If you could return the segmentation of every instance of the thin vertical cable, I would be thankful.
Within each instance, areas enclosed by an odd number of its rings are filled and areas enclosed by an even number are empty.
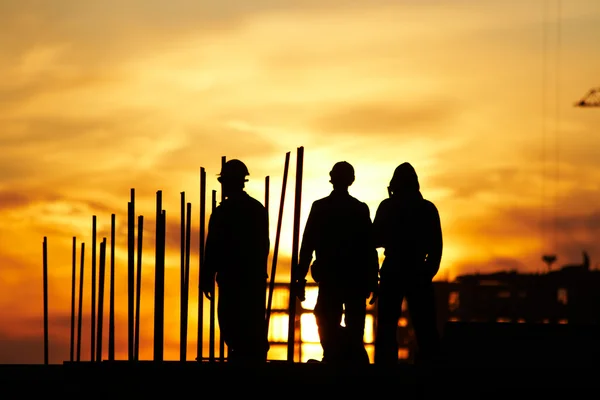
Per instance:
[[[542,97],[541,101],[542,107],[542,161],[541,198],[541,212],[540,223],[542,246],[542,251],[546,251],[548,247],[547,239],[546,206],[547,208],[546,191],[546,178],[547,172],[546,165],[547,161],[546,157],[547,139],[547,109],[546,105],[547,101],[547,41],[547,25],[548,17],[547,0],[542,0],[542,75]]]
[[[556,39],[555,70],[556,68],[555,77],[555,178],[554,209],[554,224],[552,234],[553,245],[556,250],[558,245],[557,241],[558,219],[560,176],[560,137],[561,125],[560,102],[560,94],[561,48],[562,34],[561,29],[562,11],[561,0],[557,0],[556,33]]]

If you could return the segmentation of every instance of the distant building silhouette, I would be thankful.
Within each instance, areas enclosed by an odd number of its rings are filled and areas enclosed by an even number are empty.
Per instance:
[[[438,317],[438,325],[442,333],[447,322],[513,323],[522,324],[558,324],[595,325],[600,324],[600,270],[591,270],[588,256],[585,252],[583,264],[567,264],[558,269],[543,273],[520,273],[516,271],[481,274],[470,274],[459,276],[452,282],[440,281],[434,282],[437,297]],[[399,352],[400,357],[412,360],[415,344],[410,320],[402,319],[399,325],[398,338],[405,346]]]
[[[580,265],[565,265],[560,269],[541,274],[532,273],[500,272],[485,275],[479,274],[461,276],[445,290],[441,288],[445,283],[438,283],[442,292],[447,291],[447,320],[476,321],[516,322],[525,323],[567,323],[588,324],[600,322],[600,271],[589,270],[589,258],[584,256],[584,263]]]

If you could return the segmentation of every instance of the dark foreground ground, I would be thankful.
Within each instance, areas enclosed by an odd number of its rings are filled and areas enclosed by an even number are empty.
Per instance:
[[[263,366],[251,368],[222,363],[138,362],[113,362],[54,365],[0,365],[2,398],[88,398],[109,397],[120,398],[132,396],[136,398],[186,396],[197,398],[222,395],[227,398],[252,398],[256,396],[272,398],[357,398],[373,396],[386,396],[396,392],[398,398],[486,398],[500,396],[511,398],[537,398],[541,397],[573,399],[587,397],[597,398],[600,387],[600,368],[570,366],[549,368],[539,367],[506,367],[456,366],[422,367],[411,365],[400,365],[396,368],[382,369],[372,365],[361,368],[334,367],[322,364],[289,364],[285,362],[271,362]]]
[[[225,398],[310,398],[355,399],[385,396],[402,399],[430,398],[435,399],[477,399],[502,398],[506,400],[521,399],[573,399],[600,398],[600,328],[595,326],[539,326],[468,324],[453,324],[446,328],[443,342],[444,356],[440,363],[430,366],[405,364],[384,368],[372,364],[363,367],[335,366],[317,363],[290,363],[283,361],[271,361],[259,367],[242,366],[224,362],[160,362],[146,361],[134,362],[122,361],[94,363],[87,362],[56,365],[0,365],[0,399],[27,398],[128,398],[156,398],[178,396],[193,398],[221,396]]]

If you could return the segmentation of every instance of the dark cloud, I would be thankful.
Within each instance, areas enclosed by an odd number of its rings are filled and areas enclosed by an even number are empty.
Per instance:
[[[94,214],[110,214],[112,210],[108,203],[101,202],[96,199],[88,199],[79,196],[75,197],[69,197],[50,191],[38,190],[30,187],[25,189],[18,188],[11,190],[0,190],[0,211],[20,209],[34,204],[39,205],[43,208],[57,202],[68,204],[69,206],[64,208],[63,212],[65,217],[82,217],[89,216],[90,224]]]
[[[561,111],[561,121],[569,121],[565,123],[560,123],[556,116],[553,122],[550,116],[545,135],[540,132],[530,136],[530,140],[519,147],[515,147],[524,163],[531,164],[545,165],[549,174],[553,176],[558,167],[561,178],[573,178],[584,183],[588,176],[600,167],[600,161],[597,155],[597,150],[600,140],[596,134],[598,121],[596,109],[592,108],[566,107]]]
[[[213,179],[213,184],[216,179],[216,175],[220,171],[221,157],[225,155],[226,159],[238,158],[237,154],[243,154],[247,163],[247,159],[267,157],[273,154],[277,149],[271,138],[261,132],[261,128],[257,127],[252,131],[242,131],[225,126],[222,120],[223,125],[200,123],[184,127],[186,136],[181,146],[165,153],[163,158],[156,165],[156,169],[161,172],[170,173],[176,170],[189,170],[189,166],[194,164],[198,167],[190,172],[197,172],[202,165],[207,171],[207,180]],[[208,174],[208,170],[215,172],[212,176]]]
[[[21,208],[26,206],[30,204],[32,200],[29,196],[21,192],[12,191],[6,190],[2,190],[0,193],[0,210]]]
[[[14,184],[29,190],[33,187],[47,186],[50,181],[54,190],[71,190],[77,188],[81,191],[102,188],[115,194],[121,193],[125,196],[129,189],[141,186],[146,187],[152,182],[156,191],[164,185],[171,186],[173,174],[186,172],[199,174],[199,166],[205,167],[210,185],[216,184],[214,179],[220,169],[221,155],[236,159],[238,154],[243,154],[246,160],[266,158],[276,150],[271,138],[259,132],[243,132],[217,124],[168,125],[152,122],[157,114],[149,110],[123,110],[109,115],[91,118],[77,117],[44,117],[5,121],[7,129],[0,139],[0,147],[7,153],[0,161],[0,179],[7,184]],[[170,148],[159,148],[157,143],[168,143],[168,131],[177,126],[180,132]],[[109,210],[92,205],[104,212]]]
[[[579,236],[596,237],[600,232],[600,210],[597,206],[600,195],[595,194],[595,196],[586,198],[586,204],[581,203],[577,204],[578,193],[574,193],[562,200],[565,205],[572,204],[572,207],[548,207],[543,214],[545,218],[541,220],[541,211],[539,207],[527,207],[520,205],[504,206],[493,209],[495,215],[503,221],[508,222],[508,224],[497,224],[494,226],[512,226],[516,229],[521,229],[526,226],[551,230],[555,230],[566,239]]]
[[[51,117],[32,117],[2,121],[7,127],[7,133],[0,138],[0,145],[5,148],[10,147],[14,148],[32,146],[37,152],[54,152],[62,150],[72,150],[75,155],[78,150],[94,149],[99,150],[103,148],[107,150],[116,148],[112,139],[115,135],[119,135],[119,142],[125,144],[130,143],[137,137],[144,137],[150,134],[143,128],[151,123],[155,125],[155,113],[149,110],[142,111],[133,109],[123,110],[98,117],[78,117],[77,115],[66,117],[55,116]]]
[[[548,270],[542,259],[542,253],[527,253],[518,258],[508,256],[494,257],[484,261],[479,260],[475,261],[467,258],[453,265],[453,274],[457,276],[471,274],[488,274],[497,272],[516,271],[520,273],[530,273],[543,272]],[[600,254],[600,246],[588,244],[588,247],[583,243],[569,243],[560,246],[554,254],[558,255],[556,263],[551,268],[553,271],[569,265],[581,265],[583,262],[583,252],[585,251],[590,257],[590,268],[598,268],[599,263],[595,256]]]
[[[490,219],[484,222],[474,219],[463,222],[462,229],[469,235],[477,234],[483,236],[492,243],[501,243],[507,241],[514,242],[522,238],[528,241],[533,237],[544,237],[550,242],[548,250],[559,257],[555,269],[566,264],[576,264],[582,261],[582,252],[586,251],[590,256],[592,266],[597,265],[599,261],[594,259],[600,254],[600,241],[596,238],[600,237],[600,210],[595,206],[590,206],[585,209],[569,209],[557,210],[556,215],[550,210],[542,220],[540,210],[536,207],[515,206],[493,207]],[[486,273],[502,270],[539,271],[543,266],[541,259],[542,253],[530,253],[526,251],[517,259],[508,254],[500,257],[493,257],[484,262],[470,260],[468,254],[464,254],[464,260],[454,266],[453,272],[458,274],[479,272]],[[502,221],[494,223],[488,221]]]
[[[145,129],[149,124],[150,111],[143,113],[135,111],[123,111],[98,118],[79,118],[47,117],[7,120],[3,121],[5,128],[4,134],[0,137],[0,146],[5,154],[2,163],[6,163],[8,168],[0,171],[0,178],[7,183],[13,182],[23,184],[35,178],[35,183],[46,183],[51,180],[55,188],[59,186],[61,182],[70,184],[85,185],[87,181],[96,184],[88,178],[96,172],[111,167],[116,154],[126,161],[128,156],[132,163],[143,153],[138,144],[153,140],[156,131]]]
[[[476,262],[468,260],[456,264],[454,271],[455,274],[460,275],[476,273],[486,274],[501,271],[525,271],[528,269],[522,260],[508,257],[495,257],[488,260],[483,264],[480,262]]]
[[[508,164],[503,166],[480,165],[475,167],[471,164],[461,162],[459,157],[456,163],[443,163],[445,167],[434,170],[432,175],[428,177],[428,183],[431,187],[447,189],[451,191],[451,198],[455,200],[462,199],[466,200],[476,198],[478,194],[485,193],[490,194],[494,193],[505,196],[516,196],[520,193],[530,195],[532,191],[538,191],[539,183],[539,178],[527,169],[521,166]]]
[[[567,250],[574,245],[579,248],[579,253],[583,247],[595,248],[600,246],[596,238],[600,236],[600,211],[597,207],[597,196],[585,206],[566,208],[556,208],[548,207],[543,213],[539,206],[529,206],[517,204],[489,207],[490,219],[499,222],[494,223],[484,222],[473,219],[463,223],[468,230],[475,231],[480,231],[488,237],[507,238],[523,236],[540,235],[544,232],[549,236],[556,234],[559,246],[564,246]]]
[[[10,328],[4,326],[0,331],[0,364],[41,364],[44,360],[44,337],[42,315],[38,318],[23,318],[18,321],[19,326]],[[48,328],[49,338],[49,363],[62,363],[70,359],[70,333],[71,319],[70,314],[51,313],[49,317],[49,324]],[[86,312],[82,317],[81,356],[81,361],[89,361],[91,352],[90,315]],[[127,349],[127,320],[116,314],[115,319],[115,351],[122,351]],[[105,302],[105,319],[103,327],[103,350],[104,360],[108,355],[108,304]],[[75,319],[74,344],[74,356],[76,356],[77,342],[77,319]]]
[[[44,361],[44,347],[43,336],[37,337],[26,337],[22,336],[16,337],[4,332],[0,332],[0,363],[5,364],[42,364]],[[53,350],[61,354],[69,352],[68,341],[61,340],[59,341],[53,340]],[[51,358],[53,363],[58,363],[64,361],[60,356],[55,357],[54,351],[48,355],[52,354]]]
[[[577,232],[587,231],[591,233],[600,233],[600,210],[594,205],[586,209],[568,208],[558,210],[555,220],[547,223],[560,231],[566,232],[571,235]]]
[[[243,26],[247,19],[264,13],[275,12],[288,12],[346,10],[353,8],[364,8],[364,2],[353,0],[337,0],[325,2],[313,0],[299,2],[291,1],[264,0],[249,2],[240,2],[235,0],[203,1],[180,0],[173,2],[161,0],[132,0],[125,3],[114,0],[81,2],[74,0],[58,0],[51,3],[32,0],[1,2],[0,7],[0,24],[12,35],[7,35],[5,40],[0,40],[0,46],[5,52],[20,51],[24,48],[31,48],[42,43],[67,43],[75,45],[77,58],[89,62],[104,64],[110,63],[115,54],[132,55],[143,49],[172,47],[183,35],[191,33],[198,34],[220,31],[230,31]],[[380,5],[395,4],[392,0],[369,1],[369,7]]]
[[[358,104],[348,104],[346,108],[341,108],[317,119],[313,125],[316,130],[328,134],[368,134],[372,136],[387,136],[391,135],[408,137],[413,136],[422,130],[428,130],[433,127],[442,127],[447,124],[451,124],[453,120],[458,114],[458,105],[454,102],[437,99],[427,104],[421,104],[377,102]],[[443,130],[439,129],[441,135]]]
[[[18,322],[19,326],[8,327],[4,325],[0,331],[0,363],[7,364],[41,364],[44,360],[44,342],[43,321],[41,315],[40,318],[21,318]],[[49,359],[51,363],[61,363],[68,359],[70,346],[69,344],[70,318],[62,315],[58,315],[50,320],[48,329],[49,339]]]
[[[21,284],[26,284],[29,278],[26,275],[32,271],[33,266],[21,257],[10,254],[4,252],[2,256],[2,271],[5,273],[19,273],[19,280]],[[23,290],[22,295],[29,294],[37,291],[26,285]],[[22,272],[27,272],[21,275]]]
[[[0,83],[0,102],[5,106],[5,110],[9,111],[14,107],[39,96],[63,92],[80,88],[115,83],[119,83],[117,76],[112,76],[104,69],[87,68],[68,74],[58,74],[47,71],[40,73],[36,76],[23,82],[19,82],[7,81]],[[3,136],[4,140],[10,139]]]
[[[62,18],[67,21],[72,21],[77,16],[90,18],[94,17],[117,25],[124,24],[128,21],[135,25],[145,23],[151,26],[161,23],[171,28],[179,24],[186,26],[201,26],[211,22],[236,19],[243,16],[260,14],[265,12],[280,11],[322,10],[364,8],[364,2],[357,0],[332,0],[325,3],[318,0],[306,0],[300,3],[293,1],[267,0],[260,0],[249,3],[232,0],[222,0],[218,2],[207,0],[194,1],[190,0],[178,0],[174,2],[169,2],[162,0],[131,0],[124,4],[116,0],[81,2],[74,0],[57,0],[51,4],[34,0],[24,0],[17,2],[3,2],[0,7],[1,15],[8,16],[24,16],[28,14],[40,15],[48,19]],[[389,5],[397,5],[394,0],[375,0],[369,3],[374,6]]]
[[[479,194],[494,195],[517,204],[537,198],[541,205],[551,206],[557,196],[562,207],[588,207],[591,199],[598,198],[597,171],[599,166],[597,158],[592,155],[595,144],[594,140],[587,135],[576,137],[565,132],[561,139],[562,147],[557,151],[554,137],[548,137],[545,157],[542,149],[543,145],[540,137],[523,135],[525,137],[510,140],[510,144],[501,138],[491,140],[485,136],[477,136],[466,140],[461,135],[462,145],[436,152],[437,167],[431,170],[427,181],[429,186],[450,191],[450,200],[465,200],[476,199]]]

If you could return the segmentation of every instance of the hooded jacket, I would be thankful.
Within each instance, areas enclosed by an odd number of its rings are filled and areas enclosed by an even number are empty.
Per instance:
[[[376,247],[384,248],[385,259],[380,271],[380,275],[382,279],[386,276],[408,275],[429,278],[433,278],[439,270],[441,260],[443,244],[441,226],[438,210],[432,202],[423,198],[420,189],[417,176],[411,165],[403,162],[396,170],[390,184],[390,197],[382,201],[377,210],[373,224],[373,234]]]

